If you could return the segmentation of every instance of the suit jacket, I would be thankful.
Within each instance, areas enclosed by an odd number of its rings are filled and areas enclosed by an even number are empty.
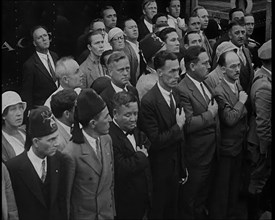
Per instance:
[[[16,156],[16,154],[12,146],[2,133],[2,161],[6,161]],[[26,132],[25,128],[21,127],[23,128],[19,128],[19,130],[25,134]]]
[[[176,122],[176,115],[167,104],[159,89],[157,83],[142,98],[141,103],[142,127],[145,133],[151,142],[151,146],[149,150],[149,158],[152,172],[153,188],[152,218],[165,218],[165,212],[168,211],[171,218],[175,218],[176,216],[173,210],[174,205],[177,211],[177,204],[179,184],[178,185],[179,178],[185,176],[185,167],[183,155],[184,141],[184,131],[180,129]],[[177,94],[173,93],[176,103],[175,107],[179,107],[179,100]],[[159,201],[163,194],[166,200],[165,202]]]
[[[17,207],[11,182],[9,173],[6,167],[2,161],[2,220],[18,220],[18,214]]]
[[[110,116],[113,117],[113,106],[112,101],[113,97],[115,94],[116,93],[111,83],[100,93],[100,95],[105,102],[108,108]],[[135,87],[128,85],[126,87],[128,91],[135,95],[139,100],[139,98],[138,93]],[[139,104],[139,101],[138,102]]]
[[[218,149],[219,137],[219,125],[218,114],[213,119],[213,117],[210,111],[208,111],[208,106],[204,98],[196,86],[187,75],[181,81],[176,88],[179,93],[180,97],[181,103],[185,111],[186,121],[186,146],[185,157],[188,165],[194,167],[207,165],[211,162],[214,157],[215,153]],[[208,87],[208,90],[213,94],[212,88]]]
[[[272,123],[271,125],[272,117],[272,79],[270,74],[263,67],[255,72],[255,79],[259,78],[252,84],[250,96],[253,111],[252,116],[250,119],[249,125],[248,142],[252,143],[256,145],[260,146],[261,149],[267,149],[268,146],[271,146],[272,136]]]
[[[57,151],[55,155],[47,158],[48,167],[46,181],[49,177],[49,206],[48,206],[41,187],[42,183],[25,151],[21,154],[9,160],[6,164],[9,171],[16,201],[18,209],[19,219],[24,220],[36,219],[43,220],[58,220],[67,219],[67,213],[65,189],[67,184],[67,172],[70,166],[69,162],[69,158]]]
[[[152,190],[151,175],[149,160],[143,152],[135,151],[131,143],[127,137],[119,127],[114,123],[114,122],[110,122],[110,129],[109,133],[112,139],[114,155],[114,159],[115,163],[114,165],[115,171],[115,187],[114,187],[117,218],[119,219],[123,218],[124,219],[140,219],[144,216],[145,212],[149,207],[149,203]],[[150,143],[148,139],[143,132],[142,133],[137,127],[134,131],[134,135],[136,143],[136,146],[143,146],[148,149],[150,147]]]
[[[128,57],[130,64],[130,80],[129,80],[132,85],[135,86],[137,82],[137,80],[140,74],[139,68],[138,58],[136,54],[136,53],[133,48],[130,44],[129,42],[125,41],[125,45],[124,49],[123,49],[125,53]],[[138,70],[139,72],[137,72]]]
[[[238,97],[239,95],[239,91],[242,91],[242,87],[238,84],[237,85],[238,89],[238,93],[235,95],[223,78],[220,84],[216,87],[215,92],[215,98],[218,104],[219,110],[220,127],[221,135],[221,147],[219,151],[221,155],[231,156],[235,156],[239,154],[243,148],[243,145],[246,140],[247,126],[247,111],[244,105],[240,102]]]
[[[90,88],[94,80],[101,76],[103,76],[103,69],[99,61],[95,61],[90,54],[86,59],[80,66],[80,70],[84,73],[84,77],[83,88]]]
[[[81,144],[77,144],[72,142],[63,150],[64,153],[69,155],[73,160],[73,164],[68,182],[69,188],[68,194],[70,199],[66,202],[70,203],[70,219],[73,220],[113,219],[115,215],[114,188],[113,154],[112,145],[112,141],[109,135],[100,136],[101,149],[102,153],[102,161],[100,162],[96,154],[84,136],[85,143]]]
[[[59,144],[58,149],[61,151],[63,151],[66,146],[68,145],[71,137],[71,134],[68,133],[56,119],[57,128],[58,126],[59,135],[58,140],[59,138]]]
[[[21,95],[22,100],[27,102],[27,110],[32,109],[44,104],[47,99],[57,88],[57,87],[52,77],[40,59],[36,52],[23,64],[23,71],[22,73],[23,77]],[[55,64],[58,59],[58,55],[50,50],[50,54]]]
[[[142,16],[138,24],[136,25],[138,25],[138,29],[139,33],[138,41],[142,40],[146,35],[150,33],[149,29],[147,27],[144,22],[144,16]]]

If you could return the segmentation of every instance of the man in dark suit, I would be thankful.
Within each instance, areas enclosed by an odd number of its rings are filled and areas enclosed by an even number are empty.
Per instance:
[[[123,90],[131,92],[136,96],[138,97],[138,93],[135,87],[131,86],[129,83],[129,79],[130,67],[129,60],[125,53],[121,51],[114,51],[110,56],[107,63],[109,75],[111,76],[111,82],[100,94],[100,95],[103,99],[107,105],[109,112],[110,115],[113,116],[113,112],[112,101],[114,94]]]
[[[116,214],[117,219],[143,219],[146,215],[150,206],[150,197],[152,188],[150,167],[147,150],[150,146],[150,143],[146,135],[137,128],[138,110],[138,100],[134,95],[128,92],[122,91],[123,92],[116,93],[113,98],[114,108],[114,117],[113,122],[110,123],[110,131],[109,133],[112,139],[113,151],[114,151],[115,185],[114,190],[115,194]]]
[[[21,96],[23,100],[27,102],[27,109],[26,113],[31,109],[44,104],[47,99],[58,87],[58,83],[55,74],[55,64],[58,58],[57,54],[49,50],[50,45],[50,41],[48,33],[46,28],[42,26],[36,26],[32,29],[31,34],[33,39],[33,43],[35,47],[35,52],[23,65],[22,80]]]
[[[157,14],[157,5],[156,0],[143,0],[142,5],[142,9],[143,15],[138,23],[139,36],[138,39],[139,41],[143,39],[146,35],[153,32],[153,28],[152,19],[155,14]]]
[[[199,46],[190,46],[187,50],[184,58],[187,72],[185,77],[181,81],[177,87],[180,97],[181,103],[185,111],[186,119],[186,147],[184,153],[189,174],[189,178],[183,189],[182,196],[183,200],[181,217],[184,219],[202,219],[206,218],[207,211],[206,206],[206,202],[208,195],[208,190],[210,186],[210,176],[214,166],[215,166],[216,153],[218,148],[219,126],[217,113],[218,107],[216,101],[212,99],[212,93],[211,88],[207,88],[203,82],[209,72],[210,67],[209,58],[205,49]]]
[[[247,100],[248,95],[243,91],[241,86],[238,81],[240,70],[240,60],[237,54],[232,50],[224,53],[220,56],[219,60],[224,76],[221,80],[221,82],[215,89],[215,98],[218,104],[218,110],[220,122],[221,138],[221,146],[219,152],[219,159],[217,163],[215,175],[213,183],[213,190],[210,194],[209,211],[210,219],[236,219],[240,218],[237,209],[239,202],[238,198],[241,181],[241,171],[243,158],[243,154],[245,147],[247,127],[247,111],[244,105]]]
[[[154,57],[154,66],[159,76],[159,80],[150,91],[143,96],[141,103],[142,128],[151,142],[151,146],[149,150],[149,157],[152,173],[153,188],[152,201],[152,209],[149,215],[149,219],[175,219],[178,217],[178,213],[179,182],[181,177],[186,177],[182,155],[184,140],[184,134],[183,127],[185,123],[185,114],[182,108],[178,108],[179,104],[176,94],[172,90],[177,84],[179,77],[179,62],[175,54],[165,51],[161,51]],[[180,176],[182,171],[184,176]]]
[[[28,150],[8,161],[6,165],[10,173],[11,180],[18,209],[19,219],[24,220],[36,219],[45,220],[63,220],[67,219],[68,211],[66,204],[66,192],[67,180],[70,163],[69,158],[57,151],[58,139],[58,132],[56,123],[53,116],[48,107],[44,106],[41,106],[36,109],[31,110],[30,113],[27,133],[26,148]]]

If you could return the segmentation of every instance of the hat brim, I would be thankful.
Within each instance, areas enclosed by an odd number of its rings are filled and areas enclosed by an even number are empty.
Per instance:
[[[4,113],[5,109],[6,109],[11,106],[19,104],[22,104],[23,106],[23,113],[26,109],[27,105],[27,103],[22,101],[22,102],[11,103],[8,105],[3,107],[5,108],[2,108],[2,115]]]

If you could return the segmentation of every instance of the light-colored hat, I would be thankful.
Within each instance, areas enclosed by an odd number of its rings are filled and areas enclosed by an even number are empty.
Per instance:
[[[272,41],[270,38],[270,40],[264,43],[258,50],[258,57],[261,59],[266,60],[271,59],[271,53]]]
[[[108,33],[108,42],[110,42],[113,38],[113,37],[119,33],[122,33],[124,36],[124,33],[120,28],[116,27],[112,28]]]
[[[18,93],[17,93],[13,91],[7,91],[2,94],[2,115],[4,111],[4,110],[8,107],[12,105],[17,105],[15,104],[21,103],[23,104],[24,112],[26,108],[26,102],[23,102],[21,99],[21,98]]]
[[[226,42],[222,42],[221,45],[220,43],[216,49],[216,53],[217,61],[219,60],[220,56],[224,53],[229,51],[236,50],[235,52],[237,52],[238,49],[232,42],[228,41],[224,41]]]

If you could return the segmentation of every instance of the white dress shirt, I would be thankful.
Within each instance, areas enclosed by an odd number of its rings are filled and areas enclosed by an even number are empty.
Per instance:
[[[123,91],[123,89],[117,86],[111,81],[111,84],[114,89],[116,93]],[[126,87],[126,85],[124,89],[127,91],[128,91]]]
[[[83,134],[87,140],[89,144],[92,148],[96,154],[97,156],[97,154],[96,139],[87,134],[84,130],[82,130]]]
[[[205,99],[204,94],[201,87],[200,82],[194,79],[188,74],[185,75],[188,76],[198,89],[203,97],[204,97]],[[204,89],[207,96],[208,96],[209,100],[211,100],[211,94],[205,85],[202,83]]]
[[[135,139],[134,134],[128,134],[127,137],[131,144],[134,150],[136,151],[136,143]],[[120,127],[114,119],[113,120],[114,124],[115,124],[122,130],[125,135],[126,135],[127,132],[126,132],[120,128]]]
[[[44,159],[39,158],[33,151],[33,147],[31,147],[29,151],[28,150],[27,155],[31,162],[34,168],[40,179],[41,179],[42,175],[42,161],[45,160],[45,170],[47,170],[47,160],[46,156]]]
[[[157,84],[157,85],[161,93],[169,107],[171,107],[170,104],[170,93],[173,91],[171,90],[170,92],[162,88],[160,84],[159,83],[158,81]],[[172,94],[173,102],[175,107],[176,106],[174,97],[173,96]]]
[[[144,18],[144,23],[150,32],[151,34],[153,31],[153,25],[150,23],[145,19]]]

